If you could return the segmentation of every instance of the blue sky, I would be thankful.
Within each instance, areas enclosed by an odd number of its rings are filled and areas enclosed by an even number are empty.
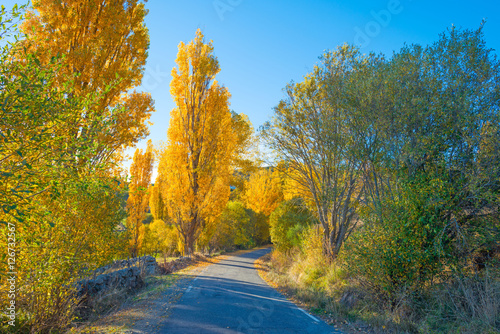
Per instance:
[[[201,28],[207,39],[213,40],[215,54],[219,60],[221,68],[218,81],[226,86],[232,95],[231,108],[237,112],[247,114],[256,129],[271,117],[273,108],[283,96],[283,89],[290,80],[299,81],[311,70],[325,50],[331,50],[344,43],[359,44],[364,52],[376,51],[389,55],[398,50],[406,43],[429,44],[436,40],[439,34],[454,24],[459,27],[476,29],[484,17],[487,21],[485,35],[487,46],[500,51],[500,3],[496,0],[471,1],[383,0],[342,1],[324,0],[175,0],[149,0],[145,6],[150,10],[145,22],[150,32],[151,43],[143,84],[139,89],[151,92],[156,104],[156,111],[151,119],[150,138],[155,142],[166,139],[169,115],[174,105],[169,93],[170,73],[174,65],[179,41],[188,42],[194,38],[196,29]],[[13,4],[13,0],[0,0],[5,5]],[[137,147],[145,148],[145,139]]]

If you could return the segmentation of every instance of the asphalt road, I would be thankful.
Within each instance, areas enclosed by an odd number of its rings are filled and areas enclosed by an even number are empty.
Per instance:
[[[174,333],[185,334],[200,333],[204,334],[217,333],[264,333],[268,334],[279,333],[341,333],[330,326],[296,306],[267,284],[260,278],[254,266],[254,261],[267,253],[271,249],[260,249],[252,252],[234,256],[207,267],[198,277],[194,279],[174,307],[164,326],[160,329],[159,333]]]

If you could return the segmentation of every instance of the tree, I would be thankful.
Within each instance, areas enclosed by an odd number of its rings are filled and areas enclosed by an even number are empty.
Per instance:
[[[251,174],[245,188],[245,192],[242,197],[246,206],[257,213],[261,213],[268,217],[280,203],[283,199],[283,192],[280,178],[277,169],[274,172],[269,169],[262,169],[252,174]]]
[[[81,163],[78,170],[66,167],[77,161],[91,161],[96,152],[94,146],[81,137],[68,136],[68,129],[78,126],[78,116],[82,111],[95,107],[102,92],[90,92],[85,96],[74,95],[70,83],[74,77],[68,76],[63,84],[56,75],[62,68],[59,57],[55,57],[47,63],[42,63],[35,51],[24,49],[19,41],[2,47],[0,66],[0,176],[0,228],[3,233],[15,227],[16,235],[16,266],[18,318],[15,330],[23,331],[21,323],[26,324],[31,332],[42,332],[57,328],[63,328],[71,322],[76,301],[74,297],[75,283],[90,271],[110,260],[111,256],[118,254],[116,246],[121,240],[115,228],[122,215],[116,193],[121,190],[120,182],[109,170],[109,165],[102,161],[91,165]],[[96,127],[97,132],[112,126],[110,119],[103,119]],[[1,238],[0,245],[7,251],[8,238]],[[0,252],[0,259],[7,263],[7,252]],[[0,276],[5,277],[9,268],[5,267],[0,270]],[[1,30],[0,37],[12,35],[9,31]],[[5,285],[1,285],[0,293],[6,296]],[[4,307],[8,299],[2,299],[0,305]]]
[[[149,202],[149,192],[154,159],[152,141],[148,140],[146,152],[142,153],[142,149],[136,149],[130,170],[131,180],[129,187],[129,197],[127,201],[127,226],[131,237],[130,242],[130,255],[136,257],[141,245],[141,228],[143,220],[146,218],[146,213]]]
[[[226,206],[220,216],[215,219],[208,222],[200,235],[198,240],[199,246],[207,248],[211,250],[231,249],[235,247],[244,248],[253,247],[268,240],[269,236],[269,231],[267,219],[263,214],[256,214],[253,210],[246,208],[241,202],[235,201],[228,201]]]
[[[144,121],[149,112],[143,113],[150,100],[131,113],[136,115],[129,119],[130,102],[104,104],[107,97],[120,94],[132,86],[116,91],[119,81],[115,76],[105,78],[99,75],[106,66],[94,67],[96,58],[109,51],[105,43],[92,49],[85,65],[85,75],[93,76],[83,90],[81,83],[82,75],[68,65],[68,60],[79,56],[77,51],[94,44],[95,40],[83,42],[74,36],[75,47],[57,51],[52,36],[68,29],[90,26],[86,19],[73,13],[56,11],[59,15],[48,22],[41,18],[38,32],[28,29],[29,39],[17,41],[2,48],[0,71],[0,100],[2,104],[0,126],[0,223],[3,233],[4,223],[16,224],[16,267],[19,289],[15,295],[19,306],[18,320],[27,324],[30,332],[45,332],[62,329],[70,323],[74,316],[76,282],[92,270],[111,260],[112,256],[122,256],[116,245],[124,246],[122,236],[117,226],[123,215],[119,195],[124,189],[111,155],[119,148],[131,144],[144,134]],[[57,2],[36,2],[40,12],[50,15]],[[58,44],[63,45],[69,35],[59,35]],[[10,32],[1,30],[0,37],[10,36]],[[110,30],[117,31],[124,27],[106,26]],[[7,249],[6,239],[0,241],[3,249]],[[6,263],[6,255],[2,251],[0,258]],[[73,7],[73,3],[60,5],[65,8]],[[94,32],[98,35],[103,29],[98,28]],[[143,124],[138,127],[137,118]],[[131,64],[124,63],[126,70]],[[98,110],[107,110],[99,115]]]
[[[303,189],[307,189],[314,204],[317,217],[323,228],[323,245],[325,254],[331,259],[336,258],[344,241],[352,232],[356,224],[356,209],[362,194],[362,184],[360,180],[360,164],[356,154],[355,144],[347,125],[352,121],[351,114],[354,109],[349,104],[349,97],[347,89],[352,73],[358,69],[364,59],[357,49],[348,46],[344,46],[324,55],[322,66],[316,66],[313,72],[305,77],[303,82],[286,86],[287,99],[281,101],[275,109],[272,121],[264,126],[262,133],[268,144],[277,154],[279,160],[283,161],[282,172],[299,184]]]
[[[500,152],[498,144],[500,100],[497,89],[500,76],[500,64],[491,50],[486,48],[481,26],[478,30],[461,30],[452,28],[431,45],[423,47],[418,45],[404,46],[383,68],[373,69],[377,72],[363,78],[383,75],[383,86],[372,86],[372,96],[382,91],[387,97],[388,109],[381,103],[374,103],[379,111],[370,122],[372,128],[381,128],[377,150],[380,159],[368,158],[371,173],[365,177],[366,201],[362,209],[363,226],[347,246],[349,254],[346,258],[350,270],[382,289],[392,298],[396,298],[400,289],[417,291],[425,287],[439,274],[439,282],[448,279],[450,271],[455,275],[470,271],[471,256],[481,251],[488,252],[498,247],[499,233],[499,163]]]
[[[162,189],[164,186],[164,182],[161,177],[161,175],[158,175],[156,180],[154,184],[150,188],[149,206],[152,214],[155,220],[161,220],[167,223],[168,221],[168,211],[162,193]]]
[[[231,179],[231,200],[240,200],[245,190],[245,186],[247,182],[248,175],[256,171],[260,163],[258,155],[258,139],[255,135],[254,130],[250,121],[246,115],[237,113],[232,110],[233,125],[233,129],[238,137],[237,144],[237,151],[234,166],[234,172]]]
[[[88,109],[82,109],[77,118],[78,122],[72,127],[67,127],[68,137],[84,138],[94,143],[98,150],[91,160],[96,161],[105,160],[115,152],[132,145],[148,134],[147,120],[153,110],[153,102],[149,94],[136,92],[128,93],[130,89],[140,85],[149,45],[148,31],[144,24],[144,18],[147,13],[142,2],[135,0],[130,1],[122,0],[109,2],[98,0],[80,0],[63,2],[48,0],[34,0],[33,10],[28,12],[21,28],[28,38],[22,44],[30,50],[36,50],[40,62],[47,65],[54,56],[63,55],[63,66],[57,71],[55,86],[60,88],[71,76],[72,95],[83,97],[96,92],[101,93],[96,104]],[[109,126],[103,129],[98,126],[105,119],[111,121]]]
[[[218,216],[224,208],[228,200],[230,192],[229,183],[233,171],[238,142],[238,137],[233,128],[233,121],[228,102],[230,95],[226,88],[219,85],[214,78],[220,70],[217,58],[213,54],[212,42],[205,43],[202,32],[198,29],[195,39],[188,44],[180,43],[176,61],[178,68],[172,69],[171,93],[177,106],[172,110],[168,132],[168,143],[160,163],[160,172],[166,183],[162,193],[166,201],[169,215],[184,240],[184,254],[191,254],[200,232],[208,218]]]

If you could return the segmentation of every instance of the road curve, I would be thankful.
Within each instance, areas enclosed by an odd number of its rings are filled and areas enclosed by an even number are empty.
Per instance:
[[[254,261],[269,252],[268,248],[233,256],[207,267],[193,281],[173,308],[171,313],[164,325],[160,328],[158,333],[201,334],[222,333],[226,334],[243,333],[264,333],[268,334],[279,333],[341,333],[317,318],[300,309],[263,281],[258,274],[254,266]]]

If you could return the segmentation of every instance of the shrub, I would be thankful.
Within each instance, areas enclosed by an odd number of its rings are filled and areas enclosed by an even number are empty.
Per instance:
[[[281,251],[288,251],[294,246],[298,246],[300,243],[300,238],[298,234],[306,227],[311,225],[313,223],[314,219],[309,211],[305,207],[303,201],[300,199],[293,199],[281,203],[271,214],[269,219],[271,240],[277,249]]]
[[[198,247],[207,247],[211,250],[230,249],[235,247],[240,248],[250,248],[267,241],[269,237],[269,230],[266,217],[262,214],[256,213],[252,210],[246,208],[240,201],[229,201],[226,206],[220,217],[208,223],[198,240]]]
[[[142,244],[142,252],[145,254],[153,254],[160,253],[168,255],[176,254],[179,249],[179,236],[176,228],[171,225],[166,223],[162,220],[155,220],[148,225],[144,225],[140,227],[145,229],[144,238]]]

